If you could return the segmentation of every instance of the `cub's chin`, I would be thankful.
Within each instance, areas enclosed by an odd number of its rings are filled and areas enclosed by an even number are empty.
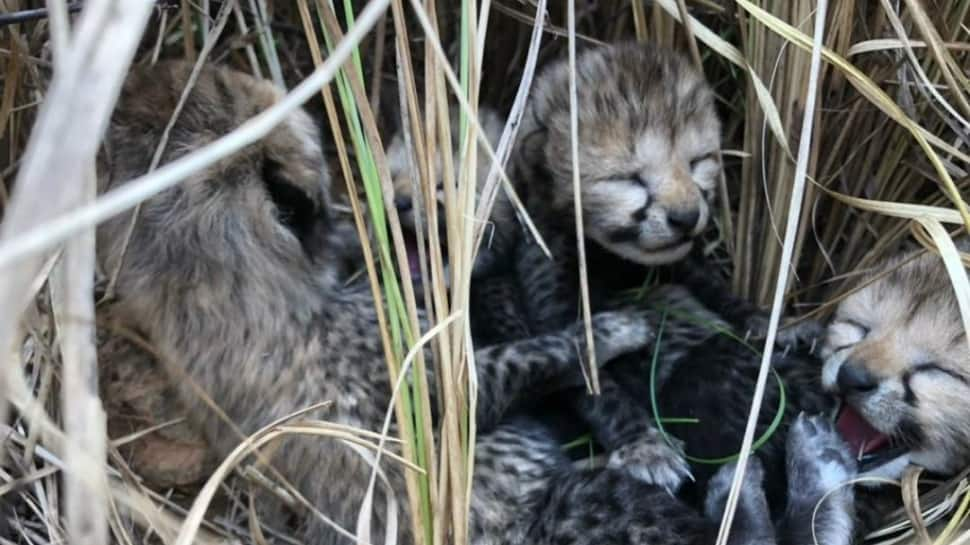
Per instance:
[[[640,244],[628,243],[617,243],[610,241],[598,241],[603,247],[627,260],[643,265],[649,266],[666,265],[679,261],[687,256],[693,245],[693,239],[687,239],[674,242],[670,244],[648,248]]]

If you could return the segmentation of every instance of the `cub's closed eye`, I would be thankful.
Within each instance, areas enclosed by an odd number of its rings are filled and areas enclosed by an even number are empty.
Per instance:
[[[842,341],[832,349],[836,352],[850,348],[867,337],[870,332],[870,328],[860,323],[850,319],[840,318],[836,318],[829,327],[829,338],[837,342]]]
[[[690,166],[691,170],[695,169],[702,164],[708,161],[716,161],[717,157],[717,153],[713,151],[708,153],[698,156],[690,160]]]
[[[871,331],[869,327],[861,323],[851,319],[839,318],[834,321],[833,325],[842,325],[847,326],[856,330],[861,333],[863,337],[867,336]]]
[[[970,379],[966,376],[955,371],[946,368],[934,362],[927,362],[925,363],[917,364],[910,369],[908,374],[911,376],[918,373],[932,373],[937,374],[955,379],[965,384],[970,384]]]
[[[648,187],[647,180],[638,173],[630,173],[628,174],[620,174],[594,179],[591,181],[602,183],[625,184],[630,184],[642,187]]]
[[[610,181],[624,182],[631,183],[635,185],[643,187],[647,187],[647,181],[642,177],[640,173],[630,173],[624,175],[618,176]]]

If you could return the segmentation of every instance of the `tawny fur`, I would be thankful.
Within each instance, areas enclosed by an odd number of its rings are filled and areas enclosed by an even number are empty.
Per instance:
[[[719,173],[720,126],[714,107],[714,95],[703,76],[678,53],[646,44],[627,43],[593,48],[578,56],[576,67],[578,138],[581,194],[586,236],[618,255],[640,264],[651,265],[674,262],[687,254],[691,238],[707,225],[716,180]],[[568,64],[562,59],[546,67],[537,79],[519,135],[516,180],[530,203],[547,208],[550,217],[573,220],[573,191]]]
[[[829,326],[823,354],[826,359],[823,377],[826,386],[836,392],[876,429],[892,438],[905,452],[872,472],[890,478],[898,478],[908,462],[942,474],[951,474],[964,468],[970,461],[970,351],[952,284],[940,257],[928,252],[921,255],[911,252],[887,260],[862,282],[862,288],[852,293],[840,303]],[[958,245],[965,251],[970,245],[962,239]]]

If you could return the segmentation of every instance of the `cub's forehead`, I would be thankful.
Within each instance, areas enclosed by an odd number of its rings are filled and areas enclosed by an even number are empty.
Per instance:
[[[586,51],[577,59],[576,74],[576,85],[581,115],[630,115],[640,117],[639,122],[643,122],[645,116],[650,116],[655,124],[669,125],[675,122],[684,122],[699,112],[707,114],[713,103],[713,93],[703,76],[683,56],[676,52],[644,44],[629,43],[596,48]],[[537,96],[547,114],[556,115],[568,111],[570,69],[562,59],[546,69],[537,81]]]
[[[637,157],[650,162],[658,162],[667,158],[673,152],[674,142],[670,135],[665,131],[649,128],[633,136],[635,143],[635,150]]]
[[[837,317],[857,320],[864,324],[897,328],[902,333],[907,333],[922,344],[937,345],[948,345],[952,338],[962,335],[963,329],[958,305],[949,277],[938,256],[930,253],[918,256],[910,255],[893,259],[867,280],[865,285],[847,297],[838,307]]]

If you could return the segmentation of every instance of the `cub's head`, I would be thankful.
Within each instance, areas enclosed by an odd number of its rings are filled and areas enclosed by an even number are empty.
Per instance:
[[[618,255],[645,265],[670,263],[687,255],[693,237],[703,230],[709,220],[710,206],[719,172],[720,128],[714,105],[714,95],[703,76],[678,54],[652,46],[631,43],[591,49],[577,58],[578,138],[581,196],[586,236]],[[573,194],[568,63],[560,61],[549,66],[536,81],[530,110],[526,112],[522,134],[522,162],[528,172],[518,181],[528,185],[530,200],[550,206],[557,215],[572,218]]]
[[[845,403],[838,422],[839,430],[860,456],[863,471],[896,479],[909,462],[946,474],[961,469],[970,459],[970,351],[954,293],[941,259],[932,253],[906,255],[891,260],[870,279],[871,283],[846,298],[839,306],[829,327],[822,354],[825,359],[823,381],[826,388],[842,396]]]
[[[121,214],[100,226],[98,251],[106,270],[112,270],[120,257],[125,256],[119,282],[137,294],[137,283],[153,281],[158,262],[170,263],[166,270],[181,278],[185,285],[193,285],[219,272],[278,287],[310,286],[327,267],[331,234],[329,179],[317,129],[308,114],[298,110],[290,115],[261,140],[220,161],[144,202],[129,241],[130,214]],[[105,191],[145,174],[188,80],[193,65],[183,62],[165,62],[153,67],[137,68],[126,80],[100,156],[99,189]],[[202,70],[171,130],[160,165],[164,165],[209,144],[279,101],[284,93],[273,84],[227,68],[209,66]],[[223,281],[226,290],[231,289],[231,280]]]
[[[421,228],[426,233],[428,213],[424,208],[425,200],[415,201],[416,182],[412,169],[413,159],[403,136],[399,131],[392,139],[387,149],[387,156],[394,189],[394,202],[397,209],[408,249],[412,278],[419,279],[416,229],[418,225],[415,213],[421,213]],[[501,187],[497,194],[473,272],[477,275],[498,264],[503,251],[512,244],[518,224],[512,206]],[[437,214],[438,229],[441,243],[446,246],[445,225],[445,196],[443,184],[445,165],[439,148],[435,153],[433,169],[437,180],[434,198]],[[486,107],[480,107],[478,120],[483,134],[493,149],[497,147],[503,128],[503,122],[496,112]],[[452,108],[450,112],[450,131],[452,139],[452,168],[456,170],[455,179],[462,164],[461,137],[458,108]],[[476,207],[488,177],[492,163],[483,146],[479,145],[475,175]]]

